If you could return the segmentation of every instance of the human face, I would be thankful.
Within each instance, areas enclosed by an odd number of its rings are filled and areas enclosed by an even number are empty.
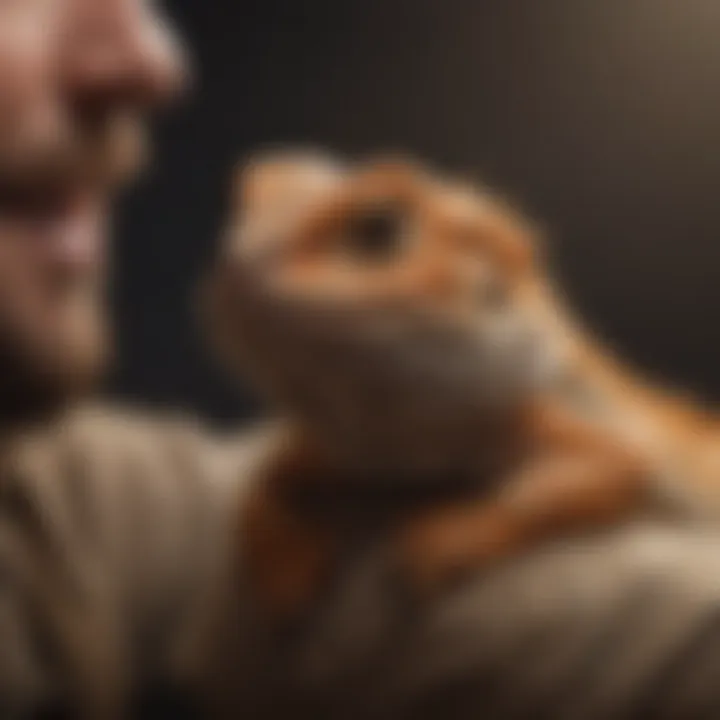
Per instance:
[[[150,111],[169,100],[182,87],[185,68],[177,43],[157,9],[144,0],[0,0],[0,419],[33,414],[85,387],[103,365],[107,350],[102,296],[106,264],[105,251],[109,212],[117,190],[139,170],[145,153],[145,124]]]

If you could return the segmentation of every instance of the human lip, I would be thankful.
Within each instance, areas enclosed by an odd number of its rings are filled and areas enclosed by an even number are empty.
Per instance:
[[[29,193],[14,203],[6,204],[0,203],[0,223],[18,233],[39,250],[52,256],[54,260],[68,266],[79,268],[95,266],[101,260],[102,238],[104,234],[106,201],[101,193],[78,188],[68,188],[62,191],[33,195]]]
[[[32,222],[32,231],[46,246],[56,260],[73,267],[92,267],[97,265],[100,260],[104,222],[103,204],[100,198],[89,195],[83,195],[75,198],[64,207],[50,216]]]

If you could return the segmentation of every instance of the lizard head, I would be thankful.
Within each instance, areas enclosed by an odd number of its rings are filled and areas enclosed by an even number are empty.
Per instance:
[[[365,462],[385,467],[447,468],[472,452],[482,440],[482,429],[515,411],[552,378],[555,365],[549,334],[542,332],[542,276],[533,229],[519,214],[488,193],[436,175],[411,161],[383,158],[350,167],[329,157],[304,153],[288,153],[258,159],[241,168],[234,191],[231,218],[211,286],[211,319],[225,356],[259,385],[283,410]]]

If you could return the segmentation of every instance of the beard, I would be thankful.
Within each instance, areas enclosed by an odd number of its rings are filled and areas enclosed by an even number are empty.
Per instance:
[[[134,114],[116,113],[101,117],[78,119],[53,137],[24,142],[0,142],[0,219],[5,224],[0,232],[0,242],[5,244],[9,265],[0,269],[0,422],[3,428],[52,418],[68,404],[95,389],[110,356],[105,299],[101,290],[103,275],[102,260],[90,262],[87,267],[64,265],[27,274],[22,281],[13,276],[12,253],[26,242],[40,247],[48,238],[32,236],[33,228],[62,221],[68,205],[77,193],[90,191],[105,202],[110,200],[117,189],[138,172],[145,158],[146,136],[144,124]],[[90,241],[100,247],[105,243],[102,230]],[[29,237],[13,237],[14,225]]]
[[[12,313],[0,311],[0,430],[52,419],[70,404],[91,392],[102,378],[110,356],[110,346],[106,331],[104,307],[100,302],[87,298],[85,308],[79,310],[71,326],[43,333],[40,327],[20,326]]]
[[[66,193],[68,187],[83,185],[113,189],[121,186],[138,174],[147,159],[148,151],[147,127],[134,113],[117,112],[111,115],[78,119],[57,132],[26,139],[10,135],[0,141],[0,212],[26,212],[49,207]]]

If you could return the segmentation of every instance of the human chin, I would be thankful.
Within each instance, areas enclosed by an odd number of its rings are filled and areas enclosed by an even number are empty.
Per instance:
[[[17,324],[18,318],[0,317],[0,429],[20,423],[42,421],[62,411],[73,403],[89,394],[96,386],[106,365],[108,353],[103,317],[98,306],[94,306],[83,316],[82,323],[73,321],[54,326],[51,332],[40,324]]]
[[[104,309],[99,299],[88,296],[51,313],[20,313],[18,308],[0,307],[0,423],[41,420],[85,396],[95,389],[107,365],[109,349]]]
[[[86,210],[60,212],[53,217],[9,221],[0,215],[0,376],[1,413],[34,415],[37,408],[46,409],[91,388],[108,361],[108,344],[104,297],[104,267],[102,248],[105,242],[104,222],[89,220]]]

